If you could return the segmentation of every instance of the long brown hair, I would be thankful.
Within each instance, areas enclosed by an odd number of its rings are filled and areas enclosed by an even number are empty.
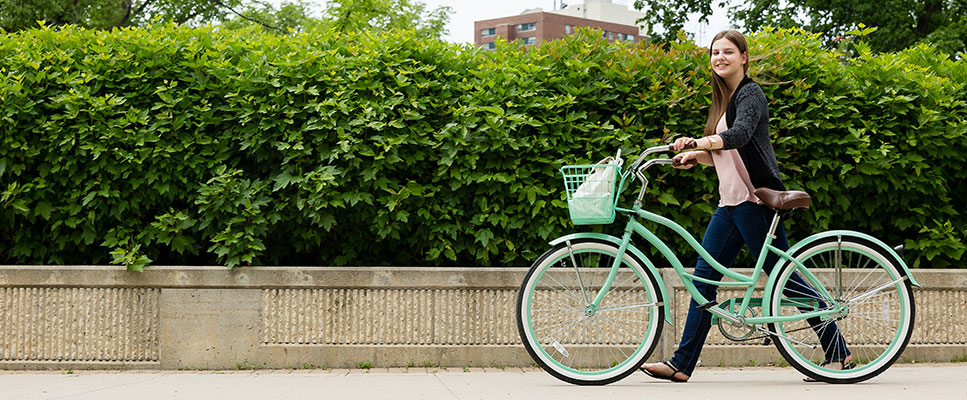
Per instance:
[[[726,111],[731,94],[725,80],[712,70],[712,85],[713,89],[712,98],[712,104],[709,110],[708,119],[704,131],[704,136],[714,135],[718,122]],[[712,46],[716,41],[724,38],[733,43],[741,54],[748,54],[748,47],[746,39],[743,34],[735,30],[726,30],[715,35],[709,48],[709,55],[711,58]],[[747,73],[749,65],[749,57],[743,66],[743,72]]]

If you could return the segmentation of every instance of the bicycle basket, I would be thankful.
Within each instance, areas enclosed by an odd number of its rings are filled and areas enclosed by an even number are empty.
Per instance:
[[[570,217],[574,225],[611,224],[615,218],[615,200],[614,196],[616,181],[621,163],[608,162],[610,158],[594,165],[577,165],[563,166],[561,170],[564,180]]]

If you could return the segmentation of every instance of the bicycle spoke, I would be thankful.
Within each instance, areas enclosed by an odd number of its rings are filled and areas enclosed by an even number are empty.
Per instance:
[[[568,287],[552,276],[553,271],[549,270],[546,274],[548,279],[560,285],[560,290],[552,286],[548,286],[549,289],[552,289],[558,292],[566,293],[567,297],[568,296],[582,304],[583,300],[579,295],[573,294],[573,290],[567,288]]]

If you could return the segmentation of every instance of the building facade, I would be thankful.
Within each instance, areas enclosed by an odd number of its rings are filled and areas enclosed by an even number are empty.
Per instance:
[[[624,25],[629,25],[636,26],[638,20],[645,17],[645,13],[629,10],[626,4],[616,4],[611,0],[585,0],[584,4],[576,4],[572,6],[552,11],[552,13]]]
[[[638,42],[646,37],[640,34],[639,28],[633,25],[627,25],[584,18],[552,12],[544,12],[538,9],[514,16],[478,21],[474,23],[475,34],[474,39],[475,45],[488,49],[495,49],[495,39],[499,37],[508,42],[517,40],[526,45],[534,45],[574,34],[578,27],[589,27],[603,30],[603,35],[609,42],[620,41],[629,41]]]

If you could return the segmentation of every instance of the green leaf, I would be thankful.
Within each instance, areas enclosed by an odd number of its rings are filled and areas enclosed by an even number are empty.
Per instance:
[[[493,233],[488,229],[481,229],[476,232],[475,237],[477,242],[481,243],[482,246],[486,247],[494,237]]]

